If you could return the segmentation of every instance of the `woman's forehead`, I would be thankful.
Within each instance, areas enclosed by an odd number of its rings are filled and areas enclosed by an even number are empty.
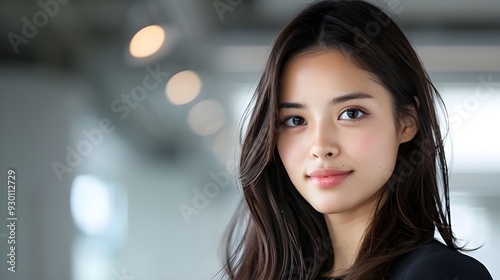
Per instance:
[[[374,74],[363,69],[358,66],[340,52],[335,51],[316,54],[310,54],[293,57],[286,65],[280,79],[280,97],[285,99],[292,96],[307,94],[314,92],[326,91],[330,90],[342,92],[363,92],[378,86],[381,86]]]

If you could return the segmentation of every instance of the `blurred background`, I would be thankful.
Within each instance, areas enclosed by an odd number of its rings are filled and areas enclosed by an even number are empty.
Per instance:
[[[223,233],[240,199],[234,178],[238,147],[238,134],[243,112],[256,86],[272,43],[280,29],[309,1],[301,0],[86,0],[7,1],[0,3],[0,167],[2,187],[0,191],[0,279],[143,280],[173,279],[177,280],[212,279],[221,267],[218,248]],[[446,102],[450,121],[447,149],[451,173],[452,216],[457,236],[471,247],[485,245],[471,254],[484,263],[495,278],[500,279],[500,183],[499,115],[500,96],[500,1],[496,0],[413,0],[373,0],[396,19],[409,37]],[[15,213],[10,217],[7,208],[8,194],[6,182],[9,168],[16,172]],[[15,273],[7,270],[12,267],[7,218],[16,216]]]

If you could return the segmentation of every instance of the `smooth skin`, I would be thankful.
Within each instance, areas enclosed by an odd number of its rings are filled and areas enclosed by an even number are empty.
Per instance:
[[[298,192],[319,212],[324,214],[333,246],[335,259],[334,266],[328,276],[342,275],[353,263],[364,232],[374,212],[380,190],[390,177],[395,167],[399,145],[412,139],[417,131],[417,123],[410,117],[396,121],[390,93],[379,83],[373,74],[358,67],[351,59],[340,52],[332,50],[318,53],[302,54],[291,59],[285,66],[281,79],[280,106],[279,116],[283,123],[278,136],[277,149],[288,175]],[[337,185],[327,188],[320,188],[310,180],[308,174],[319,169],[334,169],[351,173]]]

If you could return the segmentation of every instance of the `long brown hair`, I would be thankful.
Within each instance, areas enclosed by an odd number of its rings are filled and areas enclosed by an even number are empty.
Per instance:
[[[226,262],[224,272],[226,278],[240,280],[313,279],[330,270],[335,260],[324,216],[315,210],[297,191],[290,180],[276,150],[277,136],[279,128],[278,109],[280,89],[280,79],[285,63],[300,53],[336,50],[354,59],[358,66],[374,74],[385,88],[391,93],[396,124],[400,128],[399,119],[409,116],[417,119],[418,132],[412,140],[400,145],[396,166],[392,175],[382,189],[388,199],[380,200],[372,221],[366,230],[355,261],[348,271],[346,279],[382,279],[391,271],[391,264],[397,257],[432,241],[436,228],[447,245],[454,250],[458,250],[450,224],[448,174],[441,133],[435,106],[439,104],[445,110],[441,97],[431,82],[418,57],[405,36],[395,22],[377,7],[363,1],[335,0],[325,0],[310,5],[295,17],[282,31],[275,42],[255,93],[247,130],[243,140],[239,171],[239,182],[242,188],[244,200],[229,226],[226,238]]]

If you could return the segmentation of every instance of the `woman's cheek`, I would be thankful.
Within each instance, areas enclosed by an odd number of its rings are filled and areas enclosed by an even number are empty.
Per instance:
[[[292,162],[296,159],[298,150],[296,149],[297,141],[294,141],[292,137],[282,136],[278,141],[278,151],[282,161],[286,168],[287,166],[288,168],[288,162]]]
[[[397,149],[398,144],[389,132],[385,132],[382,130],[374,131],[376,130],[372,130],[362,133],[358,133],[356,136],[352,135],[351,140],[346,142],[345,147],[349,149],[348,153],[359,161],[367,163],[372,163],[375,165],[386,165],[391,163],[394,159]]]
[[[356,155],[356,157],[365,157],[369,156],[375,152],[377,152],[380,140],[375,133],[371,132],[366,132],[362,133],[356,133],[345,138],[344,149],[348,149],[350,151],[349,154]]]

